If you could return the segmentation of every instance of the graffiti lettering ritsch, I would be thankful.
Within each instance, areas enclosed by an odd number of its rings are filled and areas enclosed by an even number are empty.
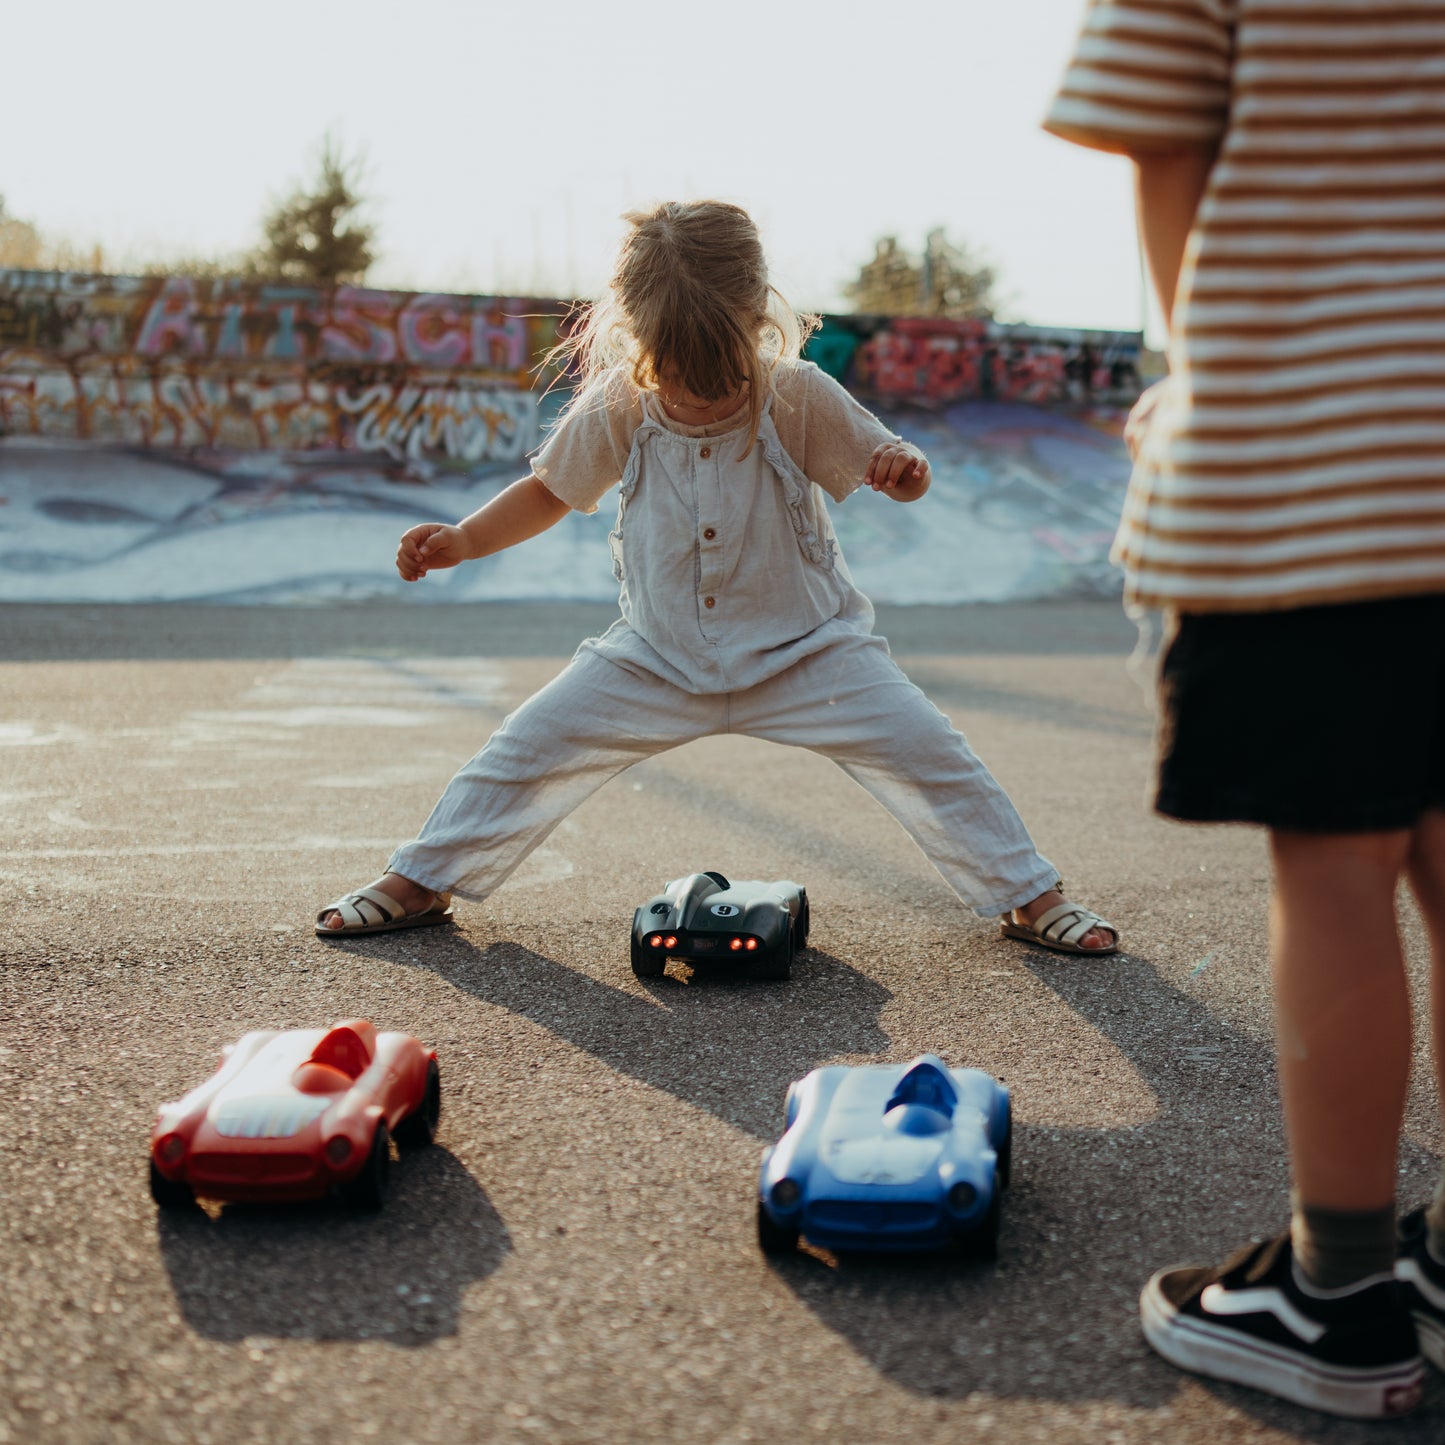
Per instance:
[[[425,458],[460,465],[517,459],[538,442],[540,393],[557,375],[544,364],[569,305],[555,301],[381,291],[359,287],[315,288],[227,279],[100,277],[0,270],[0,432],[105,441],[144,447],[362,451],[411,462]]]

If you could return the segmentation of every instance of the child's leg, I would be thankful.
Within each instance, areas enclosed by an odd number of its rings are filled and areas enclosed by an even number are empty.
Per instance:
[[[1328,834],[1275,830],[1271,834],[1275,873],[1271,928],[1278,1060],[1295,1194],[1294,1251],[1307,1277],[1322,1287],[1337,1288],[1391,1267],[1394,1253],[1394,1207],[1398,1144],[1411,1058],[1410,1004],[1395,911],[1396,887],[1410,848],[1411,831]]]
[[[815,750],[830,758],[869,792],[899,821],[958,895],[982,916],[997,916],[1031,902],[1057,887],[1058,871],[1039,855],[1013,804],[963,738],[905,675],[876,639],[848,639],[746,693],[733,695],[731,731]]]
[[[694,738],[722,730],[725,699],[692,695],[643,671],[625,667],[590,650],[582,650],[566,670],[509,716],[480,752],[454,776],[416,839],[395,850],[387,870],[430,890],[478,900],[493,891],[558,824],[606,781],[632,764]]]
[[[1445,811],[1434,809],[1424,815],[1413,837],[1407,867],[1409,881],[1425,922],[1430,941],[1432,962],[1431,1009],[1434,1060],[1440,1106],[1445,1110]],[[1442,1174],[1427,1216],[1431,1248],[1437,1259],[1445,1261],[1445,1169]]]

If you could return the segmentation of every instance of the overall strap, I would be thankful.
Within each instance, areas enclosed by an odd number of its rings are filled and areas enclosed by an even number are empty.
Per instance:
[[[633,435],[628,458],[619,485],[619,500],[624,507],[635,489],[640,469],[643,446],[651,435],[662,432],[663,428],[650,416],[645,404],[642,409],[642,419]]]
[[[758,440],[765,460],[779,478],[800,548],[810,561],[820,566],[831,568],[836,560],[837,546],[835,539],[820,537],[815,525],[813,484],[782,446],[771,411],[771,392],[761,413]]]

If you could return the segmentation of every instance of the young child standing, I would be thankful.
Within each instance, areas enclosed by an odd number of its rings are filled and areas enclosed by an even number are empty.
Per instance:
[[[488,896],[559,823],[609,778],[636,762],[693,739],[729,732],[813,749],[831,758],[893,813],[963,900],[984,916],[1002,916],[1004,933],[1072,953],[1113,953],[1118,931],[1095,914],[1064,899],[1055,868],[1039,855],[1012,803],[960,735],[895,664],[842,560],[820,489],[840,502],[863,482],[896,502],[916,501],[930,486],[929,464],[815,367],[799,360],[804,326],[768,282],[760,241],[748,214],[732,205],[703,200],[631,214],[609,294],[561,349],[580,363],[581,386],[523,478],[456,526],[426,524],[404,533],[396,561],[405,580],[492,554],[539,534],[573,509],[591,513],[613,485],[619,488],[618,517],[610,542],[623,616],[603,636],[583,643],[567,669],[517,710],[451,782],[417,838],[395,851],[382,878],[320,910],[316,933],[327,937],[446,922],[452,893],[475,900]]]
[[[1271,931],[1278,1058],[1294,1195],[1290,1230],[1214,1266],[1160,1270],[1144,1288],[1140,1308],[1148,1342],[1173,1364],[1346,1416],[1392,1416],[1419,1401],[1425,1357],[1445,1369],[1445,1176],[1430,1207],[1395,1225],[1397,1154],[1411,1066],[1411,1003],[1398,928],[1397,889],[1407,880],[1431,938],[1435,1066],[1445,1095],[1445,330],[1445,0],[1092,0],[1080,43],[1047,125],[1064,137],[1131,156],[1136,166],[1141,237],[1170,333],[1170,377],[1134,418],[1137,464],[1116,547],[1132,600],[1174,616],[1162,674],[1158,811],[1181,820],[1251,822],[1268,828],[1274,871]]]

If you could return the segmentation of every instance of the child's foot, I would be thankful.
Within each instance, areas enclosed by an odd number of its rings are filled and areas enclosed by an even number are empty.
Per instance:
[[[1405,1413],[1419,1403],[1424,1373],[1410,1314],[1392,1277],[1378,1274],[1345,1289],[1316,1290],[1299,1276],[1287,1235],[1245,1248],[1219,1268],[1187,1267],[1159,1271],[1149,1282],[1139,1300],[1143,1330],[1148,1343],[1171,1364],[1196,1373],[1250,1387],[1329,1413],[1356,1418],[1384,1418]]]
[[[357,890],[323,909],[317,914],[316,931],[319,935],[331,932],[356,933],[388,930],[450,921],[449,895],[439,894],[397,874],[387,873],[365,888]]]
[[[1023,939],[1066,952],[1108,954],[1117,951],[1120,936],[1116,928],[1091,910],[1069,902],[1061,891],[1054,888],[1005,916],[1003,931],[1006,936]]]

